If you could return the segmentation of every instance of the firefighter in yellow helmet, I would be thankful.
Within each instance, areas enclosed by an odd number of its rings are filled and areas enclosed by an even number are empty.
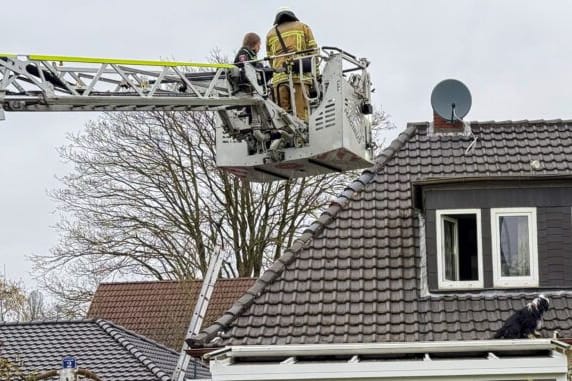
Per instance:
[[[317,53],[317,45],[312,31],[309,26],[299,21],[293,11],[285,7],[278,10],[275,18],[274,25],[267,35],[266,40],[266,47],[267,55],[272,56],[303,51],[315,48]],[[294,67],[293,74],[295,104],[296,108],[296,113],[299,118],[307,122],[309,110],[303,92],[303,85],[307,93],[311,79],[308,75],[303,75],[300,79],[299,70]],[[288,82],[288,73],[284,72],[276,72],[272,79],[274,100],[281,107],[288,111],[291,111],[290,90]],[[291,70],[293,65],[286,65],[293,60],[291,56],[273,58],[271,62],[272,68],[280,70],[290,67]],[[312,53],[304,53],[306,56]]]

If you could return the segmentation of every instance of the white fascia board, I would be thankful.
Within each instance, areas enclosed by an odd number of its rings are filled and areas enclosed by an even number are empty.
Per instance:
[[[545,379],[565,379],[567,372],[567,357],[555,351],[552,357],[534,357],[522,358],[454,360],[419,361],[366,361],[357,363],[341,362],[328,362],[281,364],[273,364],[263,363],[259,365],[254,363],[246,364],[225,364],[215,360],[211,364],[212,381],[231,381],[264,380],[268,381],[305,380],[382,380],[389,379],[424,380],[436,377],[450,377],[456,380],[472,380],[489,379],[493,377],[498,380],[505,379],[526,379],[531,377]]]
[[[363,355],[386,354],[415,353],[459,352],[476,351],[487,351],[534,350],[549,350],[554,348],[555,342],[550,339],[517,339],[513,340],[487,340],[453,341],[417,342],[385,343],[328,344],[273,345],[234,346],[225,348],[219,352],[209,353],[209,358],[227,357],[236,358],[259,357],[281,357],[327,355]]]

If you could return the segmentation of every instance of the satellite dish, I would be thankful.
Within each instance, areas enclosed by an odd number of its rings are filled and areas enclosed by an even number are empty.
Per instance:
[[[433,110],[444,119],[453,122],[457,120],[462,120],[468,113],[471,107],[472,99],[470,92],[465,84],[455,79],[446,79],[437,84],[433,90],[431,96],[431,102]]]

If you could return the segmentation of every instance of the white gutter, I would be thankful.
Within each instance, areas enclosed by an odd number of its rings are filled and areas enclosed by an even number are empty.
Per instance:
[[[569,346],[558,341],[546,339],[526,340],[495,340],[447,342],[349,344],[336,344],[265,346],[242,346],[225,348],[204,356],[211,359],[212,381],[232,381],[263,380],[267,381],[306,380],[381,380],[398,379],[410,381],[447,378],[447,380],[484,380],[547,379],[565,381],[568,369],[566,351]]]
[[[205,354],[204,359],[210,359],[217,358],[222,355],[233,358],[258,357],[276,357],[338,355],[364,355],[389,354],[463,352],[485,351],[490,352],[524,350],[550,350],[555,347],[568,348],[568,344],[553,339],[519,339],[515,340],[489,340],[455,341],[419,342],[403,343],[337,344],[276,345],[237,346],[227,347]]]

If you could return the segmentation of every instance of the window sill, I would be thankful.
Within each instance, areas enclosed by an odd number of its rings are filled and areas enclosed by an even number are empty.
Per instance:
[[[483,289],[483,285],[482,282],[448,282],[446,283],[441,283],[438,287],[439,291],[472,290],[479,290]]]
[[[442,296],[451,295],[489,295],[492,293],[500,293],[509,295],[535,292],[551,292],[556,290],[560,291],[565,290],[572,292],[572,288],[560,288],[556,289],[552,288],[545,288],[538,286],[512,286],[510,287],[489,287],[466,289],[454,289],[432,288],[428,290],[430,294]]]
[[[500,288],[504,289],[511,288],[538,288],[539,286],[538,282],[530,281],[532,282],[506,282],[496,283],[494,284],[494,288]]]

